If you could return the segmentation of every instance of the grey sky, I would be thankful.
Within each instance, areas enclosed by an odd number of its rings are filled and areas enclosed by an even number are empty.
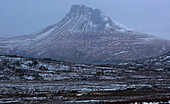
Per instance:
[[[91,7],[101,9],[105,14],[109,16],[114,20],[127,26],[133,28],[137,31],[147,33],[170,40],[170,0],[0,0],[0,35],[24,35],[36,32],[49,25],[57,23],[68,12],[72,4],[84,4]]]

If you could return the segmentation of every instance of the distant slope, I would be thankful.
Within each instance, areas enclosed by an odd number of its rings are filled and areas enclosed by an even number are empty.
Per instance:
[[[44,29],[37,33],[29,35],[24,36],[10,37],[0,37],[0,53],[18,55],[22,56],[31,57],[49,58],[66,61],[70,62],[87,63],[112,63],[124,61],[128,60],[132,60],[151,57],[163,54],[170,51],[170,41],[165,40],[145,34],[136,32],[124,27],[116,22],[112,21],[109,17],[104,15],[99,9],[93,9],[89,7],[82,5],[73,5],[69,13],[59,22]]]

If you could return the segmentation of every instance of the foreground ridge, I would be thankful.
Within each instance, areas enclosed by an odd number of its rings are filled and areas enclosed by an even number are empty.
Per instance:
[[[129,62],[123,63],[116,65],[96,65],[80,64],[57,61],[49,59],[39,59],[19,57],[15,56],[3,55],[0,56],[0,102],[3,103],[11,102],[20,103],[33,103],[37,102],[52,103],[78,103],[82,102],[91,103],[101,102],[105,103],[110,102],[114,103],[121,102],[156,102],[168,102],[170,99],[170,82],[169,72],[170,66],[170,53],[168,53],[160,56],[147,59]]]

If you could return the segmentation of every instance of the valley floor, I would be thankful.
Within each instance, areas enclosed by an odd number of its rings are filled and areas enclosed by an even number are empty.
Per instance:
[[[116,86],[120,88],[125,88],[121,90],[109,89],[107,85],[114,82],[110,81],[59,81],[11,81],[0,81],[0,103],[17,104],[20,103],[24,104],[41,103],[55,104],[74,103],[96,103],[109,103],[117,103],[121,103],[150,102],[169,102],[170,100],[170,92],[169,88],[158,88],[142,86],[142,85],[138,87],[134,88],[129,88],[122,83],[115,83],[115,87]],[[63,90],[58,90],[58,89],[62,89]]]

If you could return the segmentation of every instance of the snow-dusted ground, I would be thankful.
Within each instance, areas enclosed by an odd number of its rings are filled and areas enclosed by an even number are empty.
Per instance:
[[[87,95],[90,96],[89,93],[94,94],[100,94],[102,93],[104,97],[106,92],[123,91],[130,90],[134,91],[147,90],[153,92],[155,96],[166,97],[170,96],[169,87],[170,89],[170,53],[163,55],[158,57],[130,62],[122,63],[118,65],[99,65],[77,64],[52,60],[48,59],[42,60],[44,59],[37,59],[27,58],[12,56],[7,56],[1,55],[0,58],[0,101],[3,102],[3,99],[8,99],[9,102],[19,101],[24,101],[24,99],[36,99],[40,99],[44,100],[48,93],[57,94],[60,92],[62,92],[68,96],[68,94],[66,93],[73,94],[69,92],[76,92],[71,96],[79,97],[83,97]],[[115,101],[112,99],[106,99],[108,98],[100,99],[88,98],[88,100],[83,100],[79,101],[77,98],[73,100],[69,97],[68,99],[62,96],[56,95],[58,99],[62,99],[64,102],[64,99],[69,102],[91,102],[110,101]],[[5,97],[6,95],[11,96],[18,96],[19,93],[23,96],[26,96],[26,98],[15,99],[11,100]],[[39,94],[37,98],[35,96],[27,95],[28,94]],[[156,90],[165,91],[161,92],[154,93]],[[45,93],[45,95],[41,96],[42,93]],[[117,98],[121,101],[123,99]],[[128,99],[125,97],[126,101]]]

